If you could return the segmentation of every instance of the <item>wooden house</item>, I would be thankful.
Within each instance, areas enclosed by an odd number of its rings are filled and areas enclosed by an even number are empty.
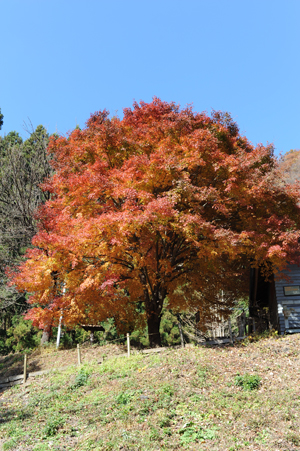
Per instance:
[[[300,332],[300,267],[296,265],[289,265],[286,269],[268,281],[266,281],[258,269],[251,269],[250,284],[249,315],[254,319],[256,330],[260,332],[264,330],[272,328],[278,330],[279,334]]]

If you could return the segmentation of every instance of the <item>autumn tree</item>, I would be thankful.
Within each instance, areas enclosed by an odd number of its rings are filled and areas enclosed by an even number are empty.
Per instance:
[[[300,150],[292,149],[281,157],[279,163],[280,169],[282,170],[283,174],[283,179],[288,183],[292,183],[299,182],[300,180]]]
[[[213,112],[210,118],[206,113],[196,113],[189,107],[181,110],[177,105],[154,98],[151,103],[135,103],[132,109],[125,109],[123,118],[110,118],[107,111],[98,112],[91,116],[83,130],[76,129],[67,137],[55,137],[50,140],[49,152],[53,155],[55,174],[43,187],[51,193],[51,199],[39,209],[39,231],[32,241],[36,248],[28,251],[28,259],[14,276],[14,282],[18,288],[32,293],[30,301],[33,307],[29,315],[40,328],[58,319],[63,310],[65,324],[71,325],[85,321],[97,323],[113,315],[120,330],[130,330],[143,315],[147,321],[150,344],[155,346],[160,344],[159,326],[164,302],[175,312],[194,306],[202,317],[221,308],[226,309],[248,282],[244,272],[250,264],[264,269],[265,274],[282,269],[287,259],[297,261],[300,216],[297,204],[298,193],[288,186],[283,187],[277,183],[276,163],[272,146],[253,146],[239,132],[238,127],[227,113]]]

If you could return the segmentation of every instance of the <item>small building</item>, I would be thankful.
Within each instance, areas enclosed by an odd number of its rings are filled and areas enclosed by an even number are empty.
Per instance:
[[[249,316],[253,318],[256,325],[256,330],[260,332],[271,328],[278,330],[279,334],[300,332],[300,266],[289,264],[285,270],[273,276],[267,282],[258,269],[251,269],[250,282],[249,311]]]

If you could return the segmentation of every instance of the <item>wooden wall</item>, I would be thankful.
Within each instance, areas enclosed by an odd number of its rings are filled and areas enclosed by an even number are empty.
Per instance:
[[[275,286],[278,311],[279,333],[292,332],[300,332],[300,295],[286,296],[284,292],[284,286],[300,286],[300,268],[296,265],[289,265],[287,269],[283,272],[279,273],[275,278]],[[288,281],[282,277],[285,275],[290,279]]]

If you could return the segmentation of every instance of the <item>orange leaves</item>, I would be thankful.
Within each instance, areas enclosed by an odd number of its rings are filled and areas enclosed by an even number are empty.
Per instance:
[[[84,130],[75,130],[66,138],[53,138],[48,149],[53,154],[56,173],[45,185],[52,193],[52,198],[38,212],[39,232],[32,242],[42,250],[33,252],[14,279],[19,288],[33,293],[32,302],[42,306],[29,314],[41,321],[56,320],[59,309],[64,308],[64,320],[69,324],[88,318],[90,322],[97,322],[111,316],[117,317],[120,325],[135,321],[137,302],[144,302],[148,317],[159,316],[167,295],[170,308],[185,308],[189,305],[201,304],[204,310],[217,303],[218,290],[240,291],[239,281],[249,258],[259,264],[268,260],[274,269],[282,267],[287,258],[297,260],[300,217],[296,191],[278,184],[272,147],[252,147],[245,137],[239,136],[237,126],[227,113],[214,112],[212,117],[193,112],[190,106],[182,111],[177,105],[154,98],[153,102],[134,104],[132,109],[125,109],[123,119],[109,118],[107,111],[98,112],[91,116]],[[64,284],[66,292],[63,297],[61,288]]]

